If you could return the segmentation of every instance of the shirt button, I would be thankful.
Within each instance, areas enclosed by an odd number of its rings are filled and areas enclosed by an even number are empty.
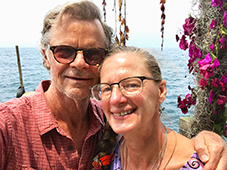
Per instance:
[[[73,151],[73,149],[74,149],[72,145],[69,145],[68,148],[69,151]]]

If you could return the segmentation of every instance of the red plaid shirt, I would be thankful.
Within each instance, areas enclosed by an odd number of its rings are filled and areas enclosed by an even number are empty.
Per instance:
[[[11,169],[40,169],[44,170],[49,169],[55,170],[72,169],[86,170],[91,169],[91,163],[92,159],[95,155],[95,148],[102,135],[104,123],[103,112],[99,103],[91,99],[90,101],[89,112],[90,127],[82,148],[81,158],[75,149],[75,145],[73,141],[60,127],[57,123],[48,107],[43,93],[48,89],[50,82],[48,81],[43,81],[38,87],[35,93],[30,96],[25,96],[18,99],[13,99],[8,102],[0,104],[0,170]]]

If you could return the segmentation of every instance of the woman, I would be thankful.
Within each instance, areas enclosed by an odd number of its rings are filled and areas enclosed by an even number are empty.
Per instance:
[[[134,47],[117,47],[113,49],[105,60],[100,68],[100,74],[101,84],[98,84],[92,87],[91,90],[93,97],[100,100],[107,119],[114,132],[118,134],[122,134],[123,138],[118,142],[113,156],[113,160],[111,165],[111,169],[135,170],[166,169],[172,170],[187,169],[203,169],[204,163],[201,162],[194,150],[193,142],[185,137],[164,126],[160,119],[160,105],[164,102],[167,92],[166,81],[162,79],[160,69],[154,57],[144,50]]]

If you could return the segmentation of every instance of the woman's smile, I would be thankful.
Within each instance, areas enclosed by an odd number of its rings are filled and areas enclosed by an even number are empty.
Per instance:
[[[137,109],[132,109],[130,110],[118,113],[111,113],[115,116],[124,116],[132,113]]]

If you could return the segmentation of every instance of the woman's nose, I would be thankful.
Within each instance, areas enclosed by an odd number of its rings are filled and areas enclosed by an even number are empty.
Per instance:
[[[116,105],[124,103],[127,101],[127,97],[122,93],[118,86],[114,86],[113,88],[112,86],[112,90],[110,98],[110,103],[113,104],[118,104]]]

